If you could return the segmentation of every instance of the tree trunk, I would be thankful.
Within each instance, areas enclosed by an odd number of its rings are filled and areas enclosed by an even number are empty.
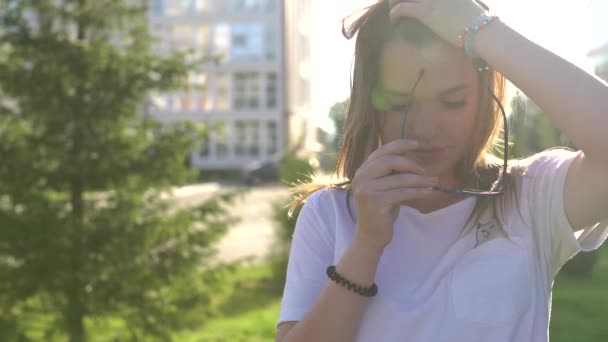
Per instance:
[[[68,294],[68,304],[67,311],[65,315],[66,321],[66,325],[68,336],[68,342],[86,342],[86,337],[84,325],[84,308],[81,301],[78,293],[73,292]]]
[[[83,281],[81,278],[82,237],[81,233],[84,222],[84,203],[85,181],[81,173],[77,171],[72,175],[71,186],[72,230],[72,245],[70,258],[71,266],[71,273],[68,278],[69,283],[65,285],[68,290],[67,297],[68,301],[67,306],[67,311],[65,315],[67,332],[69,342],[86,342],[86,334],[84,325],[85,311],[85,306],[83,302]],[[77,165],[81,162],[83,138],[80,108],[81,108],[81,103],[75,103],[71,113],[72,143],[71,150],[72,162]],[[82,16],[77,19],[77,38],[80,42],[86,39],[86,25]],[[76,102],[79,102],[82,97],[84,92],[83,85],[79,84],[77,88]],[[87,0],[78,0],[79,8],[84,8]]]
[[[65,316],[66,322],[66,326],[70,342],[86,342],[86,334],[84,329],[85,306],[83,302],[83,282],[81,274],[82,265],[81,260],[83,252],[82,250],[81,233],[84,215],[84,204],[83,194],[84,190],[83,181],[80,176],[76,176],[72,181],[71,195],[72,215],[72,228],[73,230],[71,235],[72,243],[70,254],[71,271],[64,286],[67,291],[66,297],[68,301]],[[74,140],[79,143],[78,139]]]

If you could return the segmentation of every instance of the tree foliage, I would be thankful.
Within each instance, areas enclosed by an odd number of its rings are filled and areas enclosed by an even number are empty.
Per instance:
[[[135,2],[122,0],[0,0],[0,340],[54,340],[85,341],[107,323],[113,336],[120,340],[169,340],[171,330],[201,324],[210,295],[206,290],[220,270],[201,269],[213,254],[212,244],[222,236],[232,219],[224,210],[232,195],[211,199],[191,209],[177,208],[162,196],[171,186],[185,184],[194,179],[196,172],[185,167],[189,152],[195,149],[203,133],[191,123],[161,124],[144,115],[146,99],[150,92],[168,90],[184,86],[183,80],[196,65],[187,61],[185,53],[156,54],[147,27],[147,8]]]

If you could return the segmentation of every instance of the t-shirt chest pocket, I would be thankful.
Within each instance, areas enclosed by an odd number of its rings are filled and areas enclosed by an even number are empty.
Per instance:
[[[452,306],[455,314],[458,318],[477,323],[493,325],[503,325],[513,323],[529,308],[533,286],[529,261],[524,250],[507,239],[502,237],[498,237],[482,244],[469,252],[457,263],[452,272],[450,286]]]

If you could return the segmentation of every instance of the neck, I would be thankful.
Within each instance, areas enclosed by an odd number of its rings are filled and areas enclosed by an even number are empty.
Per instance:
[[[428,213],[448,206],[458,202],[468,197],[463,196],[452,194],[448,194],[438,191],[434,191],[433,193],[424,198],[403,202],[403,204],[411,207],[416,209],[422,213]]]

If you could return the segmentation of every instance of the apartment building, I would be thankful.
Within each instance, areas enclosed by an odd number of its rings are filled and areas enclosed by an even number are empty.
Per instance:
[[[194,57],[205,57],[210,60],[189,76],[190,87],[179,91],[152,95],[147,114],[163,122],[174,122],[178,120],[192,120],[209,129],[210,135],[191,156],[192,165],[203,170],[238,169],[252,160],[268,160],[291,149],[312,152],[318,149],[316,129],[311,119],[310,90],[310,40],[311,0],[150,0],[150,29],[158,41],[157,48],[159,53],[190,48]]]

